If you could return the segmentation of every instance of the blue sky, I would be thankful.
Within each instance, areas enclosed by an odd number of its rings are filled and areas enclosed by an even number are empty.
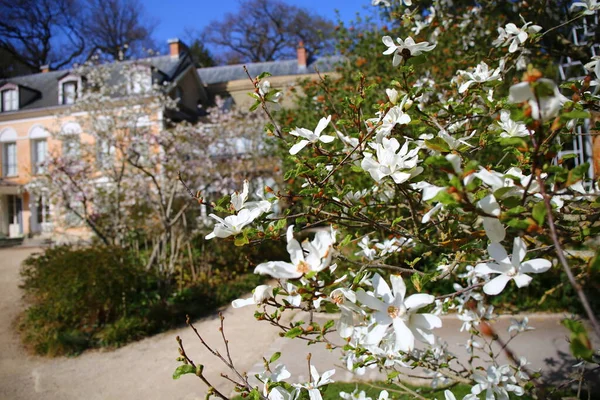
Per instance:
[[[184,32],[186,28],[196,29],[200,31],[212,21],[220,19],[222,15],[228,12],[237,12],[239,0],[176,0],[171,2],[164,0],[142,0],[148,17],[157,22],[154,34],[157,43],[164,52],[166,42],[169,38],[184,37]],[[364,11],[364,6],[370,7],[371,0],[286,0],[287,3],[306,8],[318,14],[336,21],[334,9],[339,9],[342,20],[347,22],[353,19],[357,12]]]

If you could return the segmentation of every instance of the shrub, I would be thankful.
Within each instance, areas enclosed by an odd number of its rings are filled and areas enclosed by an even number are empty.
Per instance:
[[[93,344],[96,334],[109,324],[120,320],[139,303],[140,297],[147,287],[148,278],[145,272],[125,250],[113,247],[98,246],[86,248],[79,248],[71,246],[59,246],[31,256],[25,260],[21,272],[26,298],[32,303],[21,323],[25,342],[33,346],[37,353],[53,355],[68,353],[76,353]]]

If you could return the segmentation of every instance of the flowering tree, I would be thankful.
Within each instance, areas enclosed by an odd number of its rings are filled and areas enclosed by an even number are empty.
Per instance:
[[[555,394],[502,341],[499,352],[487,346],[499,338],[490,323],[496,316],[488,301],[509,287],[524,288],[552,269],[561,269],[574,289],[590,327],[600,338],[600,326],[581,281],[597,274],[598,259],[569,256],[571,248],[595,249],[589,239],[598,235],[597,184],[586,176],[588,165],[570,166],[566,158],[555,158],[562,145],[598,106],[598,97],[593,90],[599,79],[598,59],[589,60],[587,78],[566,84],[570,98],[563,96],[552,76],[544,75],[528,56],[539,49],[548,34],[563,26],[543,27],[532,21],[508,21],[492,31],[480,26],[483,6],[475,3],[467,14],[457,14],[452,1],[433,1],[428,13],[416,13],[411,1],[373,1],[374,5],[392,7],[406,17],[393,32],[383,35],[379,47],[370,54],[394,67],[392,75],[355,76],[321,80],[305,101],[312,102],[313,116],[285,128],[272,118],[267,128],[288,152],[285,177],[291,188],[274,194],[291,205],[281,217],[268,216],[268,208],[241,208],[231,197],[231,213],[222,213],[211,237],[243,243],[285,237],[289,259],[258,264],[254,272],[274,278],[278,284],[258,286],[251,298],[234,301],[233,307],[254,306],[256,319],[278,326],[286,337],[326,343],[329,348],[343,349],[345,365],[359,375],[367,368],[379,368],[405,392],[416,398],[424,398],[401,383],[402,367],[426,370],[435,385],[449,385],[444,398],[453,400],[452,383],[470,384],[472,392],[464,399],[501,399],[528,394],[550,399]],[[311,378],[305,383],[294,383],[286,367],[277,363],[278,353],[266,361],[257,386],[236,368],[230,354],[220,354],[197,333],[203,344],[234,371],[233,377],[227,377],[243,395],[258,399],[295,399],[300,395],[321,400],[320,388],[330,383],[334,370],[319,374],[317,366],[310,365]],[[472,38],[482,39],[489,45],[486,61],[466,58],[472,65],[454,70],[451,79],[443,79],[447,72],[428,66],[428,57],[451,35],[453,27],[475,34],[459,47],[467,52]],[[471,337],[465,345],[472,356],[466,365],[447,352],[443,337],[436,334],[443,323],[439,316],[456,312]],[[591,346],[584,323],[567,318],[572,354],[582,362],[580,380],[598,368],[598,351]],[[281,317],[291,310],[315,311],[338,309],[340,317],[320,325],[312,319],[283,325]],[[178,338],[182,363],[173,376],[194,372],[209,388],[209,395],[229,398],[214,387]],[[574,24],[600,8],[594,1],[573,3],[572,18],[563,24]],[[254,78],[256,103],[270,118],[269,97],[261,91],[267,75]],[[440,295],[429,293],[428,287],[443,279],[450,279],[454,289]],[[527,320],[515,322],[508,331],[515,336],[529,329]],[[356,85],[339,100],[334,89],[355,79]],[[319,227],[312,238],[297,240],[302,231]],[[502,365],[497,357],[505,351],[511,363]],[[361,398],[361,393],[339,393],[342,398]],[[482,366],[472,362],[476,357],[485,360]],[[521,2],[510,2],[517,10]]]
[[[100,65],[86,65],[72,72],[84,79],[84,85],[74,105],[58,118],[57,126],[67,126],[75,121],[81,128],[81,135],[75,135],[66,128],[50,132],[58,145],[50,149],[50,155],[44,164],[44,174],[33,180],[28,189],[34,193],[43,193],[55,201],[54,208],[58,217],[57,230],[83,224],[103,242],[112,245],[145,247],[149,249],[146,259],[147,268],[155,268],[167,278],[174,272],[174,266],[196,232],[205,229],[205,220],[195,205],[206,202],[195,193],[211,193],[221,196],[235,184],[259,174],[272,173],[263,159],[266,154],[265,141],[260,137],[266,119],[258,114],[250,115],[227,107],[223,99],[217,99],[215,106],[205,110],[207,115],[197,125],[177,118],[178,100],[170,94],[172,87],[159,85],[144,85],[132,81],[141,66],[135,62]],[[184,188],[193,193],[191,197]]]

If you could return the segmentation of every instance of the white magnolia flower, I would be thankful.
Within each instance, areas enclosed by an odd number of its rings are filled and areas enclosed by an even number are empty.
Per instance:
[[[499,136],[503,138],[518,137],[529,137],[532,131],[528,130],[525,124],[513,121],[510,117],[510,112],[506,110],[502,110],[500,114],[500,120],[498,124],[502,130]]]
[[[374,316],[376,324],[369,333],[367,340],[370,344],[375,345],[379,344],[385,335],[389,327],[393,325],[395,349],[407,352],[413,350],[415,338],[426,343],[432,344],[436,341],[431,329],[440,328],[442,324],[440,318],[432,314],[417,314],[418,310],[425,306],[434,302],[434,296],[426,294],[418,293],[405,298],[406,288],[402,277],[395,275],[390,276],[392,291],[380,274],[375,274],[372,281],[374,289],[373,293],[368,293],[361,289],[356,292],[357,299],[364,305],[374,310]]]
[[[253,222],[261,213],[256,210],[252,211],[243,208],[237,215],[228,216],[223,219],[213,214],[209,214],[209,216],[218,222],[214,227],[212,232],[205,237],[206,241],[215,237],[224,238],[236,235],[242,232],[243,228]]]
[[[508,329],[508,333],[517,332],[514,334],[522,333],[526,331],[532,330],[536,329],[528,325],[528,317],[526,316],[520,321],[516,319],[511,319],[511,324]]]
[[[270,390],[270,392],[266,396],[268,400],[293,400],[297,399],[298,395],[297,393],[297,389],[292,390],[291,392],[287,390],[280,386],[277,386]]]
[[[282,364],[278,364],[275,368],[269,371],[265,370],[258,375],[259,379],[264,383],[271,382],[280,382],[291,377],[291,373],[287,370],[286,366]]]
[[[241,193],[235,192],[231,195],[231,199],[230,202],[236,212],[241,210],[244,206],[248,198],[249,188],[249,184],[248,180],[244,180],[243,185],[243,189]]]
[[[301,303],[301,296],[297,291],[297,287],[291,283],[290,282],[286,282],[285,286],[285,290],[287,294],[286,301],[291,305],[297,307],[299,307]]]
[[[403,246],[404,247],[408,246],[412,244],[412,239],[408,238],[404,238],[396,239],[398,238],[393,238],[380,243],[376,243],[375,246],[379,251],[379,256],[382,257],[386,256],[386,255],[401,251]]]
[[[381,143],[383,138],[389,136],[393,129],[397,125],[405,125],[410,123],[411,119],[408,114],[404,113],[403,108],[407,100],[407,96],[406,95],[400,105],[392,107],[387,113],[381,120],[380,125],[376,129],[376,142]],[[369,123],[376,124],[380,122],[380,117],[374,118],[368,120]],[[379,111],[377,114],[380,115]]]
[[[321,135],[322,131],[327,127],[331,120],[331,114],[326,118],[321,118],[314,132],[304,128],[297,128],[289,132],[291,135],[300,137],[305,138],[299,142],[291,147],[289,151],[290,155],[295,155],[301,150],[309,143],[316,143],[320,141],[324,143],[331,143],[335,139],[334,136],[325,135]]]
[[[354,254],[357,256],[361,256],[364,257],[369,260],[374,260],[377,254],[377,250],[374,248],[369,246],[371,242],[368,236],[368,235],[362,238],[358,244],[358,246],[362,249]]]
[[[359,392],[357,387],[352,393],[340,392],[339,395],[342,399],[347,400],[372,400],[372,398],[371,397],[367,397],[365,392],[364,390]],[[389,393],[385,390],[383,390],[378,397],[378,400],[387,400],[389,396]]]
[[[534,83],[538,94],[537,99],[534,92],[534,88],[530,82],[521,82],[510,87],[509,94],[509,102],[516,103],[528,102],[531,108],[531,115],[534,119],[546,121],[556,116],[560,110],[562,106],[568,99],[560,93],[555,82],[549,79],[542,78]],[[540,94],[539,85],[543,85],[545,89],[554,93],[551,95]]]
[[[390,175],[395,182],[400,184],[417,175],[424,170],[420,167],[416,167],[419,161],[418,154],[419,148],[415,148],[409,151],[409,143],[407,140],[399,151],[400,146],[398,142],[395,138],[389,139],[383,138],[381,143],[376,143],[372,146],[376,149],[377,160],[376,161],[371,153],[365,151],[361,166],[364,170],[369,173],[376,182],[380,183],[383,178]]]
[[[463,77],[466,81],[461,84],[459,88],[459,93],[463,93],[474,83],[484,83],[490,81],[497,80],[501,80],[500,69],[490,71],[489,67],[486,63],[482,61],[472,72],[466,71],[458,71],[459,75]]]
[[[258,285],[253,291],[253,296],[246,299],[237,299],[232,302],[232,308],[238,308],[253,304],[258,305],[262,304],[267,300],[273,297],[273,288],[269,285]]]
[[[390,36],[383,36],[382,42],[389,48],[382,53],[385,55],[394,54],[393,59],[393,66],[398,66],[403,58],[408,58],[412,56],[417,56],[425,52],[433,50],[436,46],[436,44],[431,45],[427,42],[416,43],[410,36],[405,41],[398,37],[396,40],[398,44],[397,46]]]
[[[586,15],[591,15],[595,14],[596,11],[600,10],[600,4],[596,1],[598,0],[587,0],[583,1],[577,1],[572,4],[570,8],[571,12],[572,11],[576,8],[582,8],[584,9],[583,14]]]
[[[341,313],[336,328],[339,335],[343,338],[348,338],[352,335],[354,328],[354,314],[363,314],[362,310],[356,305],[356,293],[350,289],[344,288],[335,288],[330,295],[331,301],[339,307]]]
[[[302,384],[294,384],[295,387],[299,388],[303,388],[308,390],[310,400],[322,400],[321,394],[318,388],[333,382],[330,377],[335,374],[335,369],[325,371],[321,377],[315,368],[312,364],[310,367],[311,379],[308,383]]]
[[[264,79],[263,78],[258,85],[259,93],[264,97],[272,90],[270,81]],[[270,97],[269,101],[273,103],[278,103],[282,96],[282,92],[280,91],[276,91],[274,95]]]
[[[277,261],[271,261],[259,264],[255,269],[253,273],[262,274],[267,274],[278,279],[294,279],[302,277],[305,274],[311,272],[319,272],[330,266],[335,240],[335,233],[332,229],[330,232],[320,231],[317,233],[312,241],[305,240],[302,245],[293,237],[293,224],[287,229],[287,250],[290,255],[291,262]]]
[[[524,389],[517,385],[517,381],[508,365],[499,366],[498,368],[492,365],[487,368],[485,377],[479,374],[474,374],[473,378],[477,383],[471,390],[472,394],[477,395],[485,391],[486,400],[508,400],[509,396],[508,392],[512,392],[517,396],[522,396],[524,393]]]
[[[388,89],[390,88],[386,89],[386,93],[391,103],[395,105],[397,102],[399,96],[399,92],[395,89]]]
[[[531,25],[530,27],[531,22],[526,22],[520,29],[513,23],[508,23],[504,28],[500,27],[498,29],[499,36],[492,44],[497,47],[509,45],[509,52],[512,53],[516,52],[521,44],[525,43],[530,34],[539,32],[542,28],[537,25]]]
[[[484,292],[489,295],[497,295],[502,291],[510,280],[514,280],[518,288],[524,287],[529,285],[532,279],[527,273],[542,273],[547,271],[552,265],[549,260],[539,258],[523,262],[526,254],[526,247],[525,243],[519,236],[514,239],[512,256],[509,258],[503,246],[498,243],[491,243],[488,247],[488,253],[497,263],[490,262],[478,264],[475,269],[476,273],[480,275],[499,274],[483,287]]]
[[[484,229],[488,238],[489,238],[491,242],[500,242],[505,239],[506,231],[498,218],[501,212],[501,208],[493,194],[490,194],[477,202],[477,206],[485,212],[495,217],[482,216]]]

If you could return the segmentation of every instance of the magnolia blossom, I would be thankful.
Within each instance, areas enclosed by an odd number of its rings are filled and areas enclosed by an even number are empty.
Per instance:
[[[526,331],[532,330],[536,329],[528,325],[528,318],[526,315],[520,322],[516,319],[511,319],[511,324],[508,329],[508,333],[516,332],[516,334],[525,332]]]
[[[363,390],[359,392],[358,393],[358,389],[355,389],[352,393],[340,392],[339,395],[342,399],[347,400],[372,400],[372,398],[371,397],[367,397],[365,391]],[[385,390],[383,390],[378,397],[378,400],[387,400],[389,397],[389,393]]]
[[[331,114],[326,118],[321,118],[314,132],[304,128],[297,128],[289,132],[291,135],[300,137],[305,138],[290,148],[289,152],[292,156],[296,154],[301,150],[309,143],[316,143],[320,141],[324,143],[330,143],[336,138],[333,136],[325,135],[321,135],[322,131],[327,127],[331,120]]]
[[[524,389],[517,385],[517,381],[508,365],[505,365],[498,367],[491,365],[486,369],[486,376],[475,373],[472,378],[478,383],[471,389],[472,394],[477,395],[485,391],[486,400],[509,400],[509,392],[513,392],[517,396],[522,396],[524,393]]]
[[[491,242],[500,242],[504,240],[506,233],[504,226],[502,225],[497,217],[501,214],[501,209],[494,195],[490,194],[477,202],[477,206],[485,212],[493,217],[486,216],[482,217],[484,229]]]
[[[403,108],[406,101],[408,97],[405,97],[401,104],[397,106],[392,107],[387,113],[381,120],[380,125],[376,129],[377,134],[376,137],[376,142],[381,144],[382,138],[389,136],[395,125],[406,125],[410,123],[411,119],[409,115],[403,112]],[[380,118],[373,118],[368,120],[369,123],[376,124],[380,121]]]
[[[525,242],[519,237],[515,237],[513,245],[513,252],[511,257],[509,258],[504,248],[498,243],[491,243],[488,247],[488,253],[497,263],[490,262],[478,264],[475,269],[476,273],[480,275],[499,274],[483,287],[484,292],[489,295],[497,295],[502,291],[510,280],[514,280],[518,288],[524,287],[529,285],[532,279],[527,273],[542,273],[547,271],[552,265],[549,260],[539,258],[523,262],[526,254],[526,247]]]
[[[497,80],[501,80],[500,69],[490,71],[489,67],[486,63],[482,61],[472,72],[466,71],[458,71],[459,75],[467,80],[459,86],[459,93],[464,93],[474,83],[484,83],[490,81]]]
[[[364,170],[369,173],[376,182],[380,183],[383,178],[390,175],[395,182],[400,184],[417,175],[424,170],[420,167],[416,167],[419,161],[418,156],[419,147],[415,148],[409,151],[409,141],[405,142],[401,149],[398,141],[394,138],[391,139],[383,138],[381,143],[376,143],[372,145],[376,150],[377,160],[374,159],[371,153],[365,151],[361,166]]]
[[[516,103],[528,102],[531,108],[531,116],[535,119],[545,121],[555,117],[562,106],[568,99],[560,93],[555,82],[549,79],[541,78],[533,84],[527,81],[516,84],[510,87],[509,94],[509,102]],[[542,85],[554,94],[551,95],[541,94],[538,85]],[[538,95],[536,100],[536,92]],[[536,91],[534,94],[534,88]]]
[[[287,229],[287,250],[290,255],[291,262],[277,261],[271,261],[259,264],[255,269],[253,273],[262,274],[267,274],[278,279],[294,279],[302,277],[305,274],[311,272],[319,272],[330,266],[333,250],[332,248],[335,241],[335,234],[333,230],[329,232],[321,231],[317,233],[312,241],[305,240],[301,245],[293,236],[293,224]]]
[[[209,214],[209,216],[218,222],[214,227],[212,232],[205,236],[206,241],[215,237],[224,238],[231,236],[234,236],[242,232],[243,228],[253,222],[261,213],[257,211],[251,211],[247,209],[243,209],[236,215],[227,216],[223,219],[213,214]]]
[[[347,338],[352,335],[354,328],[354,314],[362,314],[362,310],[356,305],[356,294],[352,290],[344,288],[336,288],[331,293],[330,297],[332,302],[338,306],[341,312],[340,317],[338,320],[336,328],[339,335],[343,338]]]
[[[258,305],[262,304],[267,300],[273,297],[273,288],[269,285],[259,285],[254,289],[252,297],[245,299],[236,299],[231,303],[233,308],[238,308],[253,304]]]
[[[434,344],[435,338],[431,330],[442,326],[440,318],[432,314],[417,314],[418,310],[427,305],[433,303],[435,298],[431,295],[418,293],[405,298],[406,292],[406,287],[401,276],[391,274],[390,279],[392,286],[392,291],[380,274],[375,274],[372,281],[374,289],[372,293],[359,289],[356,293],[356,297],[361,303],[375,311],[374,316],[376,324],[369,333],[367,339],[368,343],[376,345],[383,339],[389,327],[393,325],[394,335],[394,349],[407,352],[413,350],[415,338],[426,343]]]
[[[502,110],[500,114],[500,120],[498,124],[502,130],[499,136],[503,138],[518,137],[529,137],[532,131],[528,130],[525,124],[513,121],[510,117],[510,112],[506,110]]]
[[[499,36],[493,43],[496,47],[509,45],[509,52],[512,53],[516,52],[520,45],[524,43],[528,38],[530,34],[539,32],[542,28],[537,25],[531,25],[531,22],[526,22],[520,29],[513,23],[508,23],[504,28],[500,27],[498,29]]]
[[[586,15],[594,15],[596,11],[600,10],[600,4],[596,1],[598,0],[586,0],[584,1],[577,1],[571,4],[570,9],[572,11],[577,8],[583,8],[583,14]]]
[[[433,50],[436,47],[436,43],[431,45],[427,42],[416,43],[410,36],[405,41],[398,37],[396,40],[398,44],[397,46],[390,36],[383,36],[382,42],[389,48],[382,53],[385,55],[394,54],[393,59],[393,66],[398,66],[403,58],[407,59],[412,56],[417,56],[425,52]]]
[[[306,389],[308,391],[310,400],[322,400],[321,394],[318,388],[333,382],[334,381],[329,378],[335,374],[335,370],[334,369],[324,372],[322,376],[321,376],[313,365],[310,366],[311,379],[308,383],[302,384],[294,384],[295,387],[300,388]]]

